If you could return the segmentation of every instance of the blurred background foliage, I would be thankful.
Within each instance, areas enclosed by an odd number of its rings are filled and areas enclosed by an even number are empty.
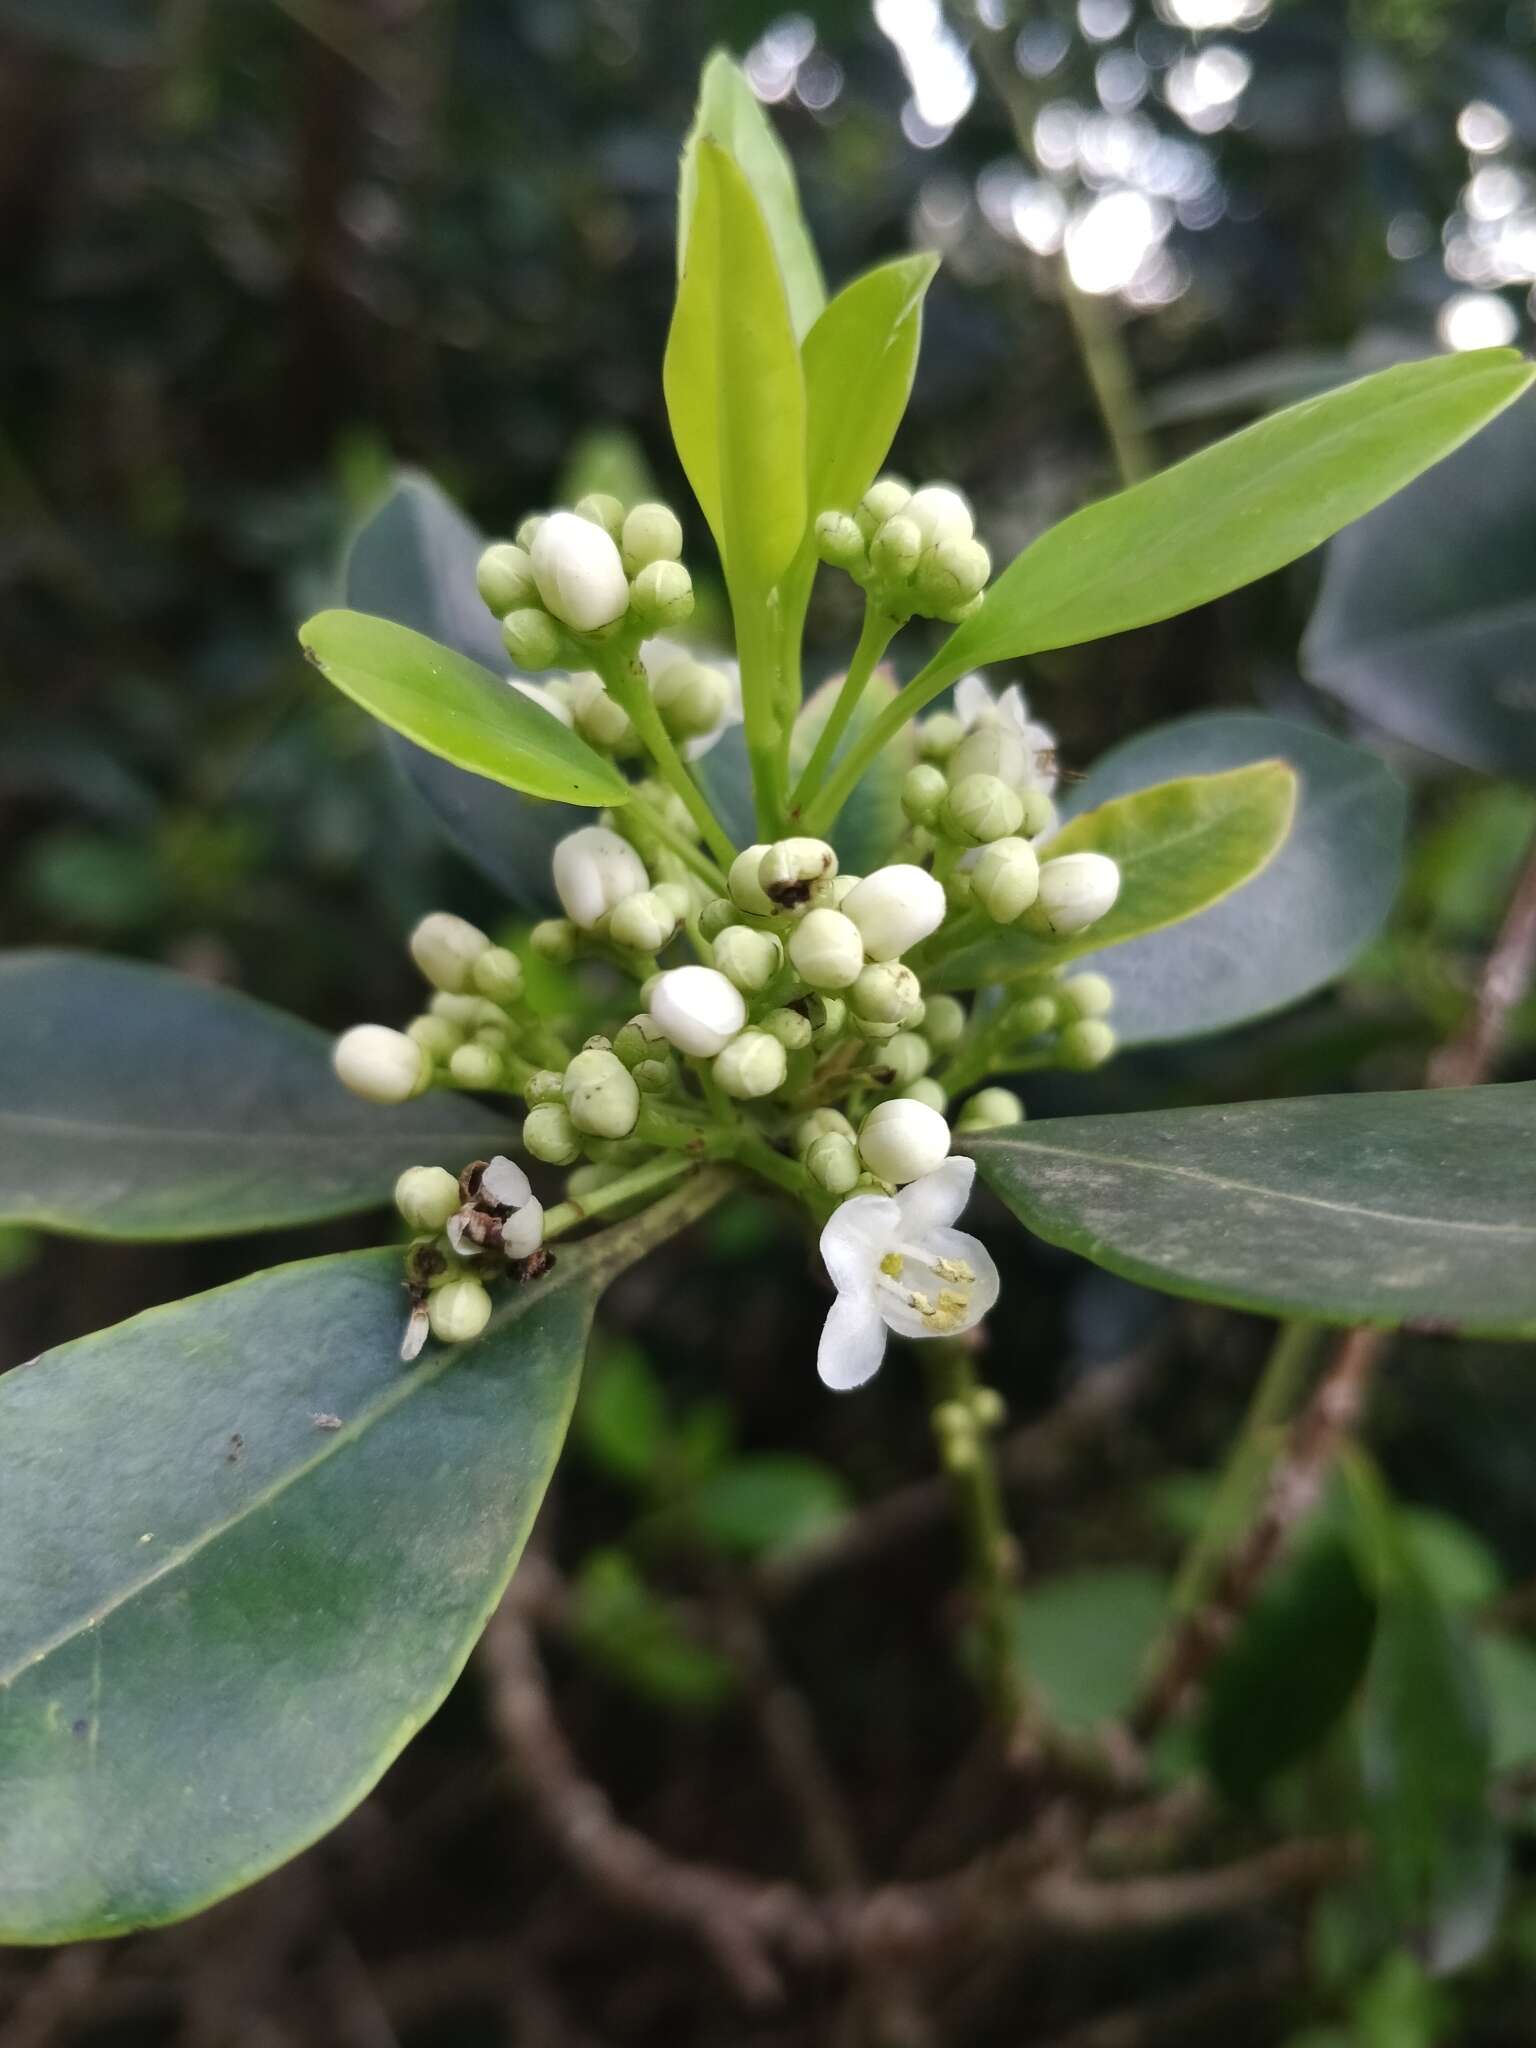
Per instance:
[[[1116,479],[1082,347],[1130,371],[1122,428],[1167,462],[1264,408],[1401,355],[1529,338],[1536,267],[1536,7],[1531,0],[1044,0],[945,15],[935,0],[826,0],[802,10],[727,0],[0,0],[0,938],[161,958],[335,1025],[412,1007],[403,931],[438,903],[493,924],[505,914],[483,880],[442,845],[357,712],[306,671],[292,629],[334,591],[344,540],[406,462],[430,471],[488,531],[579,487],[687,496],[667,438],[658,370],[673,284],[675,159],[707,49],[733,47],[787,137],[830,278],[917,244],[943,251],[900,468],[963,481],[999,556]],[[1507,694],[1536,596],[1534,466],[1502,421],[1461,465],[1453,565],[1430,576],[1448,532],[1441,486],[1408,493],[1393,526],[1191,618],[1037,663],[1024,679],[1072,769],[1151,722],[1205,707],[1258,705],[1366,740],[1412,783],[1416,836],[1394,924],[1341,989],[1228,1041],[1138,1053],[1089,1083],[1052,1077],[1031,1100],[1052,1110],[1415,1084],[1428,1050],[1456,1024],[1536,822],[1536,698]],[[791,1231],[745,1198],[619,1292],[584,1395],[560,1507],[562,1677],[586,1754],[722,1862],[783,1832],[771,1793],[755,1794],[739,1593],[789,1582],[850,1509],[924,1473],[922,1417],[895,1385],[855,1404],[820,1397],[809,1368],[820,1304]],[[1009,1273],[990,1370],[1024,1422],[1138,1361],[1137,1395],[1100,1441],[1018,1502],[1029,1567],[1019,1635],[1064,1720],[1088,1723],[1121,1703],[1265,1344],[1257,1324],[1163,1301],[997,1229]],[[1519,1837],[1500,1931],[1458,1892],[1458,1942],[1342,1890],[1327,1897],[1269,1994],[1264,1943],[1175,1942],[970,1996],[950,2040],[1290,2040],[1292,2048],[1523,2043],[1536,1990],[1536,1894]],[[566,2038],[500,2001],[398,1990],[400,1946],[506,1935],[548,1878],[537,1844],[507,1844],[475,1708],[457,1697],[322,1866],[399,2031],[355,2032],[276,1964],[228,2020],[79,2040],[488,2042]],[[1519,1632],[1536,1614],[1536,1403],[1529,1351],[1420,1338],[1400,1346],[1375,1416],[1374,1450],[1406,1499],[1420,1566],[1476,1651],[1499,1764],[1536,1760],[1536,1665]],[[796,1609],[792,1651],[873,1856],[904,1839],[971,1709],[940,1655],[951,1560],[901,1545],[861,1579],[820,1581]],[[140,1253],[0,1237],[0,1325],[5,1359],[348,1232]],[[576,1942],[578,2039],[741,2039],[689,1972],[585,1925]],[[811,677],[835,671],[856,627],[849,592],[825,577],[812,615]],[[1294,1565],[1337,1591],[1345,1680],[1358,1613],[1326,1526]],[[1266,1792],[1301,1818],[1335,1796],[1328,1753]],[[1203,2019],[1176,1994],[1204,1971],[1237,1973],[1239,2002]],[[382,1879],[356,1877],[368,1827],[394,1829]],[[1416,635],[1433,609],[1432,656],[1410,677],[1392,629]],[[1069,2033],[1112,2006],[1142,2014],[1143,2032]],[[1524,1015],[1509,1077],[1536,1072],[1536,1014]],[[208,1937],[218,1953],[246,1938],[234,1907]],[[1326,572],[1306,672],[1296,654]]]

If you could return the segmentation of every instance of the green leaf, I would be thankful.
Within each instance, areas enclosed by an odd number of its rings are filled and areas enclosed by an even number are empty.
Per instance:
[[[457,766],[529,794],[593,807],[627,802],[629,786],[623,776],[562,723],[477,663],[393,621],[345,610],[329,610],[308,620],[298,634],[308,657],[329,681],[387,726]]]
[[[1484,1630],[1473,1639],[1483,1689],[1489,1704],[1491,1725],[1492,1769],[1502,1774],[1536,1763],[1536,1650],[1526,1641]]]
[[[0,1437],[7,1449],[0,1527],[7,1572],[0,1641],[0,1941],[74,1941],[181,1918],[244,1886],[309,1844],[353,1807],[443,1699],[512,1572],[564,1436],[594,1301],[609,1276],[698,1209],[698,1187],[561,1258],[545,1280],[502,1290],[484,1336],[461,1348],[432,1345],[412,1368],[397,1359],[404,1304],[397,1252],[359,1253],[275,1269],[60,1348],[0,1378]]]
[[[1439,1603],[1448,1610],[1475,1610],[1494,1600],[1502,1589],[1503,1575],[1496,1556],[1479,1535],[1452,1515],[1420,1507],[1401,1507],[1399,1514],[1402,1534],[1410,1549],[1418,1571]]]
[[[751,1555],[788,1550],[822,1535],[844,1518],[850,1505],[846,1488],[836,1471],[807,1457],[766,1454],[738,1457],[703,1479],[689,1498],[690,1519],[706,1540],[725,1550]]]
[[[685,271],[699,181],[698,162],[701,139],[712,138],[734,161],[755,197],[780,273],[797,337],[807,334],[825,305],[825,290],[818,258],[802,215],[792,164],[770,121],[741,71],[724,50],[714,51],[703,68],[695,118],[685,142],[679,172],[678,277]]]
[[[1298,801],[1293,825],[1274,857],[1245,887],[1169,930],[1117,946],[1112,958],[1084,962],[1111,975],[1115,989],[1114,1028],[1122,1045],[1173,1040],[1224,1030],[1294,1003],[1338,977],[1376,936],[1389,914],[1399,884],[1407,808],[1406,790],[1375,756],[1312,728],[1254,713],[1199,714],[1148,730],[1102,757],[1067,798],[1068,816],[1177,774],[1213,773],[1269,758],[1283,758],[1298,777]]]
[[[864,495],[884,461],[907,406],[920,344],[923,300],[938,266],[937,256],[925,254],[885,263],[848,284],[826,307],[804,340],[802,351],[806,392],[808,509],[813,518],[826,509],[850,509]]]
[[[1044,1699],[1054,1723],[1070,1731],[1086,1731],[1123,1713],[1135,1696],[1146,1658],[1167,1611],[1167,1584],[1155,1574],[1132,1566],[1070,1573],[1019,1594],[1012,1605],[1013,1632],[1025,1674]]]
[[[1536,409],[1516,407],[1465,449],[1337,540],[1329,550],[1321,591],[1302,647],[1307,676],[1376,727],[1416,746],[1494,775],[1536,777],[1536,698],[1531,691],[1529,650],[1536,625]]]
[[[924,979],[939,987],[969,988],[1056,966],[1175,924],[1228,897],[1265,868],[1290,832],[1298,781],[1285,762],[1269,760],[1211,775],[1186,777],[1107,802],[1074,818],[1051,840],[1046,857],[1093,849],[1113,857],[1121,869],[1121,889],[1115,907],[1088,931],[1066,940],[1037,940],[1024,931],[998,927],[940,959]]]
[[[359,1100],[335,1080],[328,1035],[234,991],[211,987],[157,967],[90,956],[30,950],[0,957],[0,1217],[91,1237],[139,1240],[192,1238],[292,1225],[367,1209],[386,1202],[397,1174],[411,1164],[460,1165],[515,1141],[515,1128],[470,1101],[436,1094],[389,1110]]]
[[[571,1625],[576,1642],[619,1683],[641,1696],[684,1711],[707,1712],[717,1708],[737,1686],[735,1670],[723,1656],[691,1635],[686,1620],[673,1604],[652,1591],[625,1552],[603,1548],[585,1557],[572,1588]]]
[[[428,476],[401,470],[388,495],[355,534],[348,552],[344,580],[345,603],[352,609],[407,626],[501,676],[511,669],[496,624],[478,594],[474,572],[486,539]],[[555,841],[585,822],[580,808],[535,800],[463,769],[392,732],[384,732],[389,751],[456,849],[519,906],[543,912],[556,906],[549,862]]]
[[[790,564],[806,529],[804,380],[784,289],[764,220],[743,173],[719,145],[701,138],[696,151],[697,188],[684,266],[664,360],[663,379],[669,417],[680,459],[717,542],[735,602],[766,593]]]
[[[669,1451],[671,1432],[664,1393],[649,1360],[636,1344],[605,1344],[589,1362],[576,1415],[576,1439],[606,1473],[643,1489],[654,1481]]]
[[[916,758],[914,727],[908,725],[880,754],[856,786],[831,829],[830,836],[844,872],[864,873],[881,864],[905,826],[900,796],[904,777]],[[791,770],[797,776],[805,765],[840,693],[841,675],[824,682],[805,699],[791,735]],[[883,670],[876,670],[832,759],[835,764],[897,692],[896,680]]]
[[[945,644],[945,665],[955,673],[1022,655],[1096,640],[1189,610],[1290,563],[1371,509],[1454,449],[1525,391],[1536,372],[1513,351],[1493,348],[1399,365],[1280,411],[1118,495],[1078,511],[1034,542],[994,582],[980,610]]]
[[[1420,1322],[1474,1336],[1536,1336],[1536,1082],[1439,1091],[1356,1095],[1042,1121],[967,1142],[984,1178],[1032,1231],[1124,1276],[1164,1291],[1269,1314],[1389,1327]]]

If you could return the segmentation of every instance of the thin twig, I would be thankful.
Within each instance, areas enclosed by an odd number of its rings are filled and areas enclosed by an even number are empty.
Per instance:
[[[1467,1086],[1486,1081],[1494,1071],[1504,1047],[1513,1013],[1536,978],[1536,840],[1533,836],[1499,930],[1475,989],[1472,1009],[1461,1031],[1431,1059],[1426,1080],[1431,1087]]]

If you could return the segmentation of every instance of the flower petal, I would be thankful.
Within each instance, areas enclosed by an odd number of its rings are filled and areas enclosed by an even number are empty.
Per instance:
[[[499,1207],[517,1208],[527,1203],[531,1196],[531,1186],[527,1175],[517,1163],[504,1155],[496,1155],[487,1164],[481,1177],[481,1191]]]
[[[821,1336],[817,1363],[819,1376],[828,1387],[838,1391],[852,1390],[868,1381],[880,1367],[887,1339],[884,1324],[871,1299],[841,1292],[828,1313]]]
[[[906,1185],[893,1200],[900,1213],[900,1236],[927,1240],[930,1232],[956,1223],[971,1196],[976,1170],[975,1161],[965,1157],[951,1156],[932,1172]]]
[[[993,710],[993,701],[991,693],[981,674],[974,673],[963,678],[956,684],[953,699],[954,711],[968,729]]]
[[[1028,723],[1026,702],[1021,686],[1015,683],[1002,692],[997,700],[995,708],[1000,723],[1010,725],[1020,732],[1026,732]]]
[[[971,1234],[951,1229],[938,1229],[927,1239],[925,1247],[930,1256],[969,1265],[975,1277],[969,1285],[970,1301],[965,1328],[971,1328],[984,1317],[996,1303],[1000,1290],[1000,1277],[995,1263],[985,1246]]]
[[[842,1203],[824,1227],[820,1241],[821,1254],[828,1273],[840,1293],[871,1294],[879,1261],[896,1243],[902,1224],[902,1212],[895,1200],[882,1196],[857,1196]]]

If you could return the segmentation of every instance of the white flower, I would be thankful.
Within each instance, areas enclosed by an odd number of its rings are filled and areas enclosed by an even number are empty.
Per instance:
[[[953,710],[969,734],[993,724],[1014,730],[1024,741],[1031,770],[1023,787],[1037,788],[1050,795],[1058,780],[1055,759],[1056,737],[1049,727],[1029,719],[1026,701],[1020,685],[1012,685],[995,697],[981,675],[973,673],[961,679],[954,689]]]
[[[557,720],[569,729],[574,727],[574,716],[570,705],[546,686],[513,677],[508,679],[510,686]]]
[[[864,1384],[880,1367],[888,1329],[912,1339],[952,1335],[974,1327],[995,1303],[1000,1288],[996,1265],[978,1240],[953,1228],[969,1199],[975,1172],[974,1161],[952,1157],[935,1171],[910,1184],[895,1197],[857,1196],[841,1204],[823,1231],[819,1248],[838,1295],[823,1327],[817,1369],[827,1386],[842,1391]]]
[[[502,1249],[508,1259],[525,1259],[538,1249],[543,1240],[544,1210],[542,1203],[533,1194],[527,1175],[517,1163],[502,1155],[497,1155],[488,1162],[481,1179],[480,1194],[508,1213],[503,1218]]]
[[[746,1003],[740,991],[720,972],[697,964],[664,971],[657,979],[649,997],[649,1013],[669,1043],[682,1052],[698,1057],[714,1057],[741,1031],[746,1022]]]
[[[680,749],[687,760],[697,759],[714,747],[729,729],[743,723],[744,717],[739,664],[732,660],[702,657],[708,666],[718,671],[726,685],[724,707],[718,724],[706,734],[686,740]],[[680,661],[691,661],[696,658],[685,647],[661,635],[643,641],[639,650],[639,659],[653,685],[665,670]]]
[[[583,827],[559,840],[552,853],[552,870],[555,889],[564,910],[573,923],[590,931],[626,897],[649,890],[649,877],[637,853],[627,840],[604,826]]]
[[[842,900],[841,912],[857,926],[869,959],[879,962],[895,959],[937,930],[944,920],[947,905],[943,887],[929,872],[910,864],[898,863],[879,869],[859,882]]]
[[[610,535],[602,527],[572,512],[560,511],[545,518],[534,537],[531,551],[532,567],[544,605],[553,616],[578,632],[593,632],[621,618],[629,606],[630,594],[619,551]]]

